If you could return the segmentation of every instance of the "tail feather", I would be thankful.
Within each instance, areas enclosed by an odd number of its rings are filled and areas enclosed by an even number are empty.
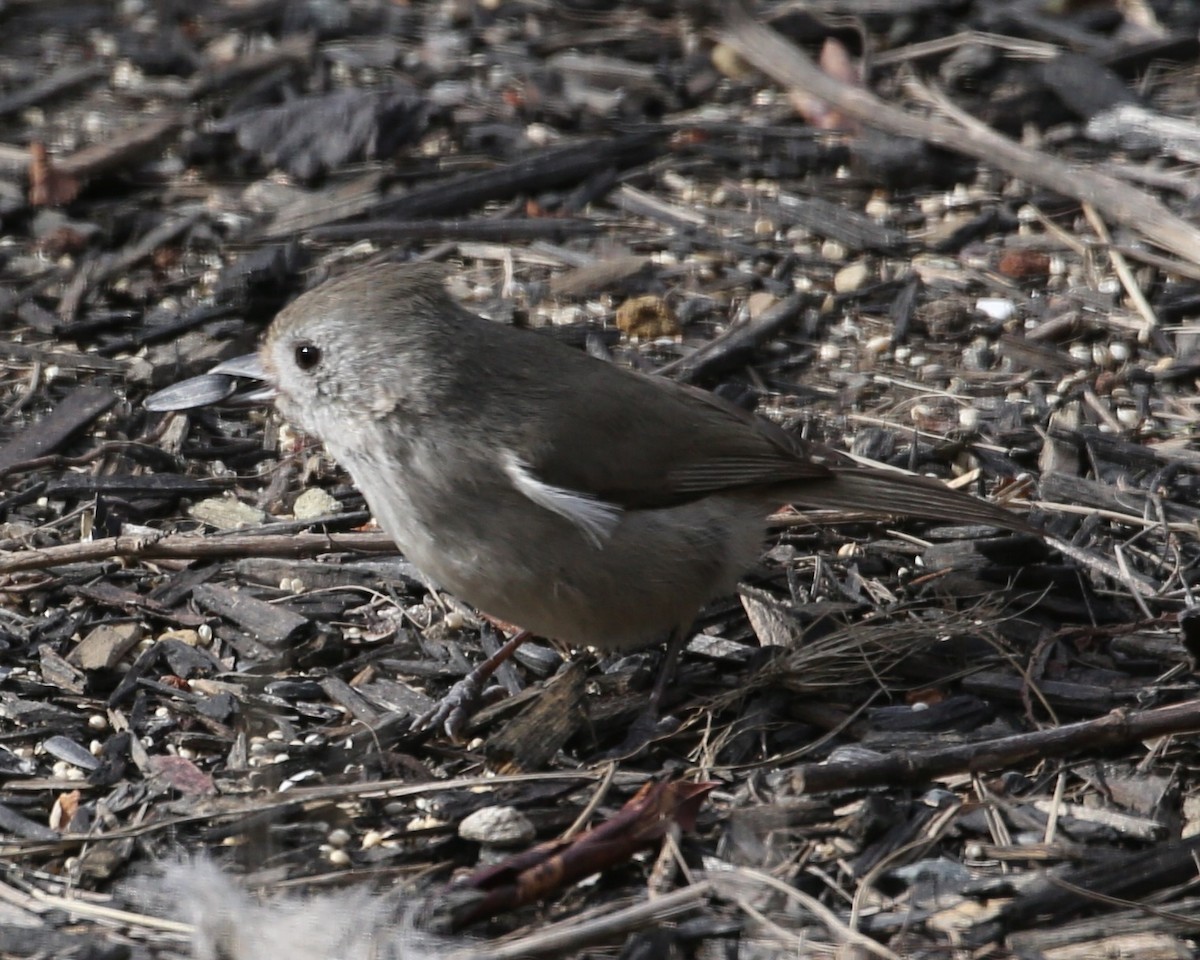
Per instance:
[[[787,485],[782,492],[784,501],[800,506],[860,510],[875,514],[894,514],[959,523],[984,523],[1019,532],[1036,532],[1035,528],[1014,512],[968,494],[951,489],[938,480],[891,471],[855,467],[851,468],[832,468],[830,475]]]

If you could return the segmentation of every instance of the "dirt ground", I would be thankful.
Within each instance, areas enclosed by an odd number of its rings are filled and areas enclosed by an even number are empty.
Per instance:
[[[561,0],[115,2],[8,0],[0,21],[0,958],[583,957],[1185,958],[1199,956],[1197,683],[1200,462],[1198,419],[1200,9],[1185,3],[818,2],[759,5]],[[498,677],[508,695],[477,713],[460,739],[410,724],[502,639],[498,629],[398,558],[342,469],[234,376],[197,376],[252,349],[277,310],[322,280],[378,258],[447,264],[449,292],[477,312],[620,363],[703,387],[852,458],[940,478],[1027,517],[1037,534],[861,514],[780,510],[759,567],[699,617],[666,705],[677,724],[636,755],[610,756],[645,703],[663,648],[615,656],[536,639]],[[180,382],[194,392],[185,411],[147,410],[146,397]]]

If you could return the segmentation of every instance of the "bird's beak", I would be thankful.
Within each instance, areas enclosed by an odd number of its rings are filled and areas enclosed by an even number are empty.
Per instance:
[[[274,399],[275,392],[257,354],[248,354],[223,361],[204,374],[194,377],[158,391],[147,398],[144,403],[145,408],[154,412],[162,412],[192,409],[217,403],[230,399],[239,404],[261,404]],[[244,378],[258,382],[250,389],[239,389]]]
[[[208,371],[208,375],[222,374],[234,377],[243,377],[265,382],[269,379],[261,361],[260,355],[256,352],[228,359],[218,364]]]

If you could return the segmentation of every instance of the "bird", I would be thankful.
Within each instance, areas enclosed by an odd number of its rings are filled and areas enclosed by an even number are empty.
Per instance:
[[[500,652],[509,655],[528,633],[606,651],[632,650],[670,637],[676,653],[701,606],[732,590],[762,554],[770,514],[781,506],[847,509],[1029,530],[1020,515],[929,478],[855,464],[800,440],[774,423],[701,389],[628,369],[565,345],[549,336],[479,317],[448,294],[443,267],[379,261],[354,268],[301,294],[275,316],[258,351],[258,366],[284,419],[321,442],[354,481],[380,526],[409,561],[432,582],[490,617],[522,629]],[[474,695],[497,664],[484,663],[458,692],[460,701]],[[425,722],[461,722],[463,703],[444,706]]]

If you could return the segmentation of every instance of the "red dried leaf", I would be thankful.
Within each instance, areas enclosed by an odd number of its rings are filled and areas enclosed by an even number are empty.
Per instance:
[[[57,170],[52,162],[44,145],[38,141],[33,141],[30,145],[29,190],[29,201],[32,206],[62,206],[72,201],[79,194],[80,182],[74,177]]]
[[[649,782],[609,820],[569,841],[557,840],[538,845],[501,863],[476,872],[459,885],[488,892],[485,896],[469,906],[459,920],[464,924],[533,902],[562,887],[627,860],[637,852],[658,842],[674,823],[687,832],[693,829],[702,801],[717,783]]]
[[[1025,250],[1011,250],[1004,253],[997,265],[998,272],[1007,277],[1018,280],[1023,280],[1046,277],[1049,273],[1051,264],[1049,255],[1041,251]]]
[[[216,793],[216,787],[211,777],[199,769],[194,763],[184,757],[167,755],[150,757],[149,770],[157,777],[182,794],[194,796],[206,796]]]

